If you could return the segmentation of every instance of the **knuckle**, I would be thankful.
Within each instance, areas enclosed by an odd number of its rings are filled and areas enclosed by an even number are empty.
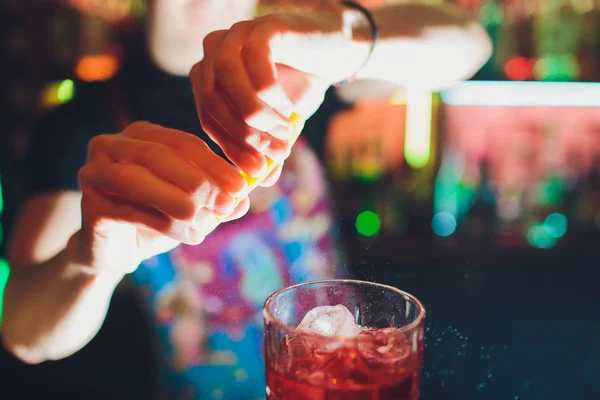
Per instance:
[[[114,139],[112,134],[103,134],[95,137],[91,139],[88,145],[88,157],[91,158],[101,152],[108,147],[109,143]]]
[[[272,140],[268,136],[252,130],[250,128],[246,128],[243,133],[245,142],[249,145],[253,147],[258,151],[263,152],[271,146]]]
[[[209,50],[213,47],[219,42],[225,31],[223,30],[218,30],[212,32],[205,36],[205,37],[203,41],[203,47],[205,51]]]
[[[128,130],[134,130],[145,131],[152,126],[152,124],[146,121],[136,121],[132,123],[125,129]]]
[[[231,26],[230,30],[233,31],[245,30],[249,26],[249,22],[247,21],[240,21],[235,23]]]
[[[156,131],[161,126],[145,121],[135,121],[128,126],[122,133],[125,137],[132,138],[148,138],[153,136]]]
[[[243,33],[243,34],[251,32],[251,31],[255,25],[255,22],[251,20],[252,21],[240,21],[235,23],[230,27],[229,31],[233,33]]]
[[[195,63],[190,70],[189,74],[188,76],[190,80],[194,81],[196,78],[200,77],[201,73],[202,65],[202,61],[198,61],[200,62]]]
[[[92,167],[88,165],[84,165],[83,167],[79,169],[78,174],[78,180],[80,184],[81,187],[83,187],[89,182],[91,174],[92,174]]]
[[[201,176],[196,183],[194,188],[193,193],[195,200],[199,207],[203,207],[208,205],[210,198],[218,194],[219,193],[214,191],[217,190],[214,185],[203,176]]]
[[[214,41],[214,38],[216,34],[216,32],[212,32],[207,35],[204,38],[202,44],[203,42],[203,48],[205,51],[209,49],[210,49],[211,45]]]

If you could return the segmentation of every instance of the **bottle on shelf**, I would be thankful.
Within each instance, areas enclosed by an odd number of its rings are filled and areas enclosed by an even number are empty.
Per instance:
[[[497,217],[497,209],[496,194],[491,181],[491,170],[492,166],[491,161],[487,158],[483,158],[478,162],[479,178],[475,198],[467,217],[465,226],[467,235],[472,238],[476,238],[489,243],[494,241],[498,226]]]

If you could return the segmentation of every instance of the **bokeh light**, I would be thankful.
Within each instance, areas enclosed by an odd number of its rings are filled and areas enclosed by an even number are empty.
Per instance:
[[[455,231],[457,227],[457,221],[455,217],[450,213],[446,211],[442,211],[434,215],[432,219],[431,225],[434,233],[439,236],[446,237],[452,235]]]
[[[549,235],[543,225],[539,224],[533,224],[527,232],[527,239],[530,244],[534,247],[541,249],[548,249],[554,247],[557,241],[556,238]]]
[[[6,259],[0,257],[0,327],[2,323],[2,315],[3,303],[4,289],[9,276],[9,265]]]
[[[510,80],[521,81],[529,79],[533,77],[533,63],[525,57],[514,57],[506,62],[504,69],[505,74]]]
[[[0,327],[2,322],[3,297],[4,293],[4,289],[8,278],[9,272],[9,268],[8,263],[5,259],[0,257]],[[2,214],[3,208],[3,203],[2,186],[0,180],[0,214]],[[3,231],[1,223],[0,225],[0,244],[3,239]]]
[[[433,101],[433,95],[429,92],[417,90],[407,90],[406,95],[407,106],[406,111],[406,119],[405,142],[404,153],[407,164],[413,168],[418,169],[425,167],[428,163],[430,158],[431,148],[432,121]]]
[[[381,226],[381,222],[379,216],[375,213],[371,211],[362,211],[357,217],[355,225],[358,232],[360,234],[368,237],[376,235],[378,233]]]
[[[74,96],[75,90],[75,86],[74,82],[70,78],[65,80],[56,82],[49,83],[42,94],[42,102],[44,106],[54,106],[65,103],[71,100]]]
[[[567,231],[568,223],[567,218],[565,215],[558,213],[553,213],[548,215],[543,223],[543,227],[547,234],[552,237],[557,239],[563,237]]]
[[[69,3],[83,13],[101,17],[113,22],[121,20],[127,17],[140,14],[146,7],[146,1],[134,0],[68,0]]]
[[[548,55],[538,59],[535,64],[533,69],[536,79],[547,81],[569,81],[578,79],[580,74],[580,69],[577,59],[570,55]]]
[[[57,91],[57,98],[59,102],[63,103],[71,100],[74,94],[74,87],[75,89],[74,82],[70,79],[66,79],[59,84]]]
[[[97,54],[93,55],[87,55],[80,58],[76,64],[75,69],[75,73],[81,80],[89,82],[94,81],[104,81],[109,79],[115,75],[119,68],[119,62],[116,56],[109,54]]]

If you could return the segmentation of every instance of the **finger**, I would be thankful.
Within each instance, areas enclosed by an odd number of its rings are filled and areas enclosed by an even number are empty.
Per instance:
[[[161,180],[171,183],[181,188],[193,197],[199,205],[218,212],[223,215],[229,215],[234,209],[236,204],[233,196],[223,191],[219,185],[206,173],[178,156],[173,149],[160,143],[127,138],[119,138],[107,144],[105,152],[113,161],[118,162],[139,165],[144,167]]]
[[[312,75],[308,75],[306,88],[302,94],[295,100],[295,109],[297,113],[306,119],[310,118],[320,107],[324,101],[325,95],[330,85],[328,81],[319,77]]]
[[[107,144],[111,142],[118,135],[112,134],[103,134],[94,137],[89,143],[87,149],[87,163],[110,163],[110,157],[105,154],[105,149]]]
[[[278,180],[281,174],[283,166],[283,164],[278,164],[267,176],[260,184],[261,187],[270,187],[274,185]]]
[[[261,131],[267,132],[277,138],[287,140],[293,133],[293,128],[288,120],[293,110],[292,104],[283,90],[269,92],[270,97],[280,95],[273,104],[274,108],[266,104],[258,97],[258,93],[248,76],[247,69],[241,55],[242,48],[254,26],[253,22],[243,22],[234,25],[223,38],[219,45],[218,53],[214,61],[214,66],[204,65],[208,69],[213,69],[215,80],[218,86],[222,88],[234,107],[241,115],[247,124]],[[269,70],[274,71],[274,65]],[[258,61],[255,57],[252,61]]]
[[[276,64],[277,76],[277,84],[280,84],[287,95],[291,100],[293,104],[297,98],[299,98],[308,86],[308,75],[303,72],[282,64]]]
[[[202,125],[208,135],[223,151],[228,158],[244,172],[253,177],[259,177],[266,173],[267,167],[267,160],[258,151],[250,147],[243,146],[237,141],[231,140],[229,136],[219,124],[205,111],[201,110],[199,117]]]
[[[182,221],[193,221],[195,213],[199,207],[191,196],[180,188],[167,182],[161,180],[141,166],[118,163],[112,163],[100,168],[90,165],[84,166],[79,173],[82,184],[86,184],[103,193],[112,195],[128,202],[158,210],[172,218]]]
[[[279,139],[274,135],[260,131],[248,125],[239,115],[228,100],[222,95],[220,89],[214,94],[219,100],[211,102],[205,105],[205,109],[215,122],[219,124],[232,140],[240,142],[241,147],[250,147],[256,150],[260,153],[275,160],[284,160],[289,154],[291,147],[288,141]]]
[[[239,204],[231,215],[224,220],[227,221],[231,221],[236,220],[246,215],[249,210],[250,206],[250,202],[248,197],[246,197],[242,200],[241,200]]]
[[[268,17],[263,19],[264,22],[256,25],[241,51],[241,55],[249,78],[254,87],[258,92],[258,97],[270,106],[277,110],[283,107],[279,104],[285,104],[286,108],[291,106],[290,111],[296,110],[294,103],[290,98],[291,93],[284,88],[279,81],[278,71],[276,62],[273,57],[272,48],[273,43],[276,41],[277,33],[281,32],[283,28],[276,18]],[[285,115],[288,119],[291,115],[291,113]]]
[[[227,32],[226,30],[217,30],[206,35],[203,41],[203,53],[204,51],[203,59],[199,62],[192,66],[189,76],[195,94],[196,90],[201,93],[201,88],[205,87],[212,90],[214,86],[214,73],[207,73],[204,77],[202,73],[204,63],[212,66],[220,43]]]
[[[201,125],[207,134],[223,151],[229,160],[231,161],[243,171],[252,176],[260,176],[266,171],[267,165],[266,158],[252,147],[244,148],[239,141],[232,141],[228,133],[218,122],[214,120],[206,109],[206,104],[216,104],[220,102],[218,99],[215,100],[214,82],[210,82],[215,75],[209,71],[206,72],[206,80],[203,64],[211,62],[212,57],[211,46],[216,46],[210,42],[216,42],[218,38],[216,34],[210,34],[204,42],[205,50],[205,60],[193,66],[190,76],[192,80],[193,87],[192,87],[196,101],[197,111]],[[208,40],[211,36],[216,38],[212,40]]]
[[[129,224],[137,228],[150,230],[161,234],[174,240],[188,244],[196,244],[203,240],[204,236],[201,232],[193,228],[181,221],[175,220],[163,213],[155,209],[134,204],[113,196],[107,196],[94,188],[86,185],[83,191],[82,202],[82,210],[84,223],[91,223],[94,227],[94,231],[101,230],[110,233],[110,222],[125,223]],[[93,221],[86,221],[86,216],[92,215]],[[87,211],[93,208],[93,212]]]
[[[255,90],[264,95],[264,93],[271,93],[271,97],[267,95],[263,100],[270,105],[277,102],[277,93],[280,89],[275,89],[278,85],[277,80],[278,76],[276,66],[273,60],[271,50],[271,43],[273,39],[272,33],[265,29],[263,24],[255,27],[240,52],[246,70],[249,78]]]
[[[204,55],[203,59],[192,67],[189,77],[192,85],[192,90],[195,98],[198,114],[209,104],[216,102],[220,99],[213,98],[216,92],[214,68],[214,60],[221,41],[227,31],[223,30],[219,30],[209,34],[204,38],[203,45]]]
[[[210,233],[218,226],[219,222],[227,219],[230,214],[226,216],[222,215],[217,216],[214,212],[210,210],[205,208],[201,208],[196,212],[195,219],[195,228],[199,231],[206,235]],[[231,212],[235,212],[235,208],[234,210]]]
[[[224,191],[233,195],[244,193],[247,188],[246,182],[240,175],[236,168],[221,157],[215,154],[204,141],[196,136],[177,130],[160,127],[161,126],[146,124],[151,126],[141,125],[141,128],[136,127],[125,130],[124,135],[130,138],[159,143],[174,149],[175,153],[194,166],[208,174]]]
[[[279,101],[280,96],[273,94],[284,90],[278,82],[276,64],[271,50],[275,32],[280,31],[276,18],[269,18],[267,22],[256,27],[241,52],[248,75],[257,91],[263,94],[264,101],[272,106]],[[326,79],[307,74],[306,89],[294,101],[293,107],[295,112],[307,118],[313,115],[323,102],[325,94],[331,83]]]

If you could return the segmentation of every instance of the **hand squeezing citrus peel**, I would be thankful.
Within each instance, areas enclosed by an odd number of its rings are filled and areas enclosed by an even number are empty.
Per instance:
[[[248,175],[242,171],[240,172],[246,181],[248,185],[247,191],[243,197],[247,196],[250,192],[260,185],[264,180],[279,164],[273,160],[267,157],[267,167],[266,172],[262,176],[258,177],[252,177]],[[294,133],[289,140],[293,146],[295,142],[299,136],[304,126],[304,120],[299,114],[293,113],[290,118],[290,122],[294,125]],[[235,198],[238,204],[242,197]],[[217,222],[221,222],[221,218],[217,217]]]

